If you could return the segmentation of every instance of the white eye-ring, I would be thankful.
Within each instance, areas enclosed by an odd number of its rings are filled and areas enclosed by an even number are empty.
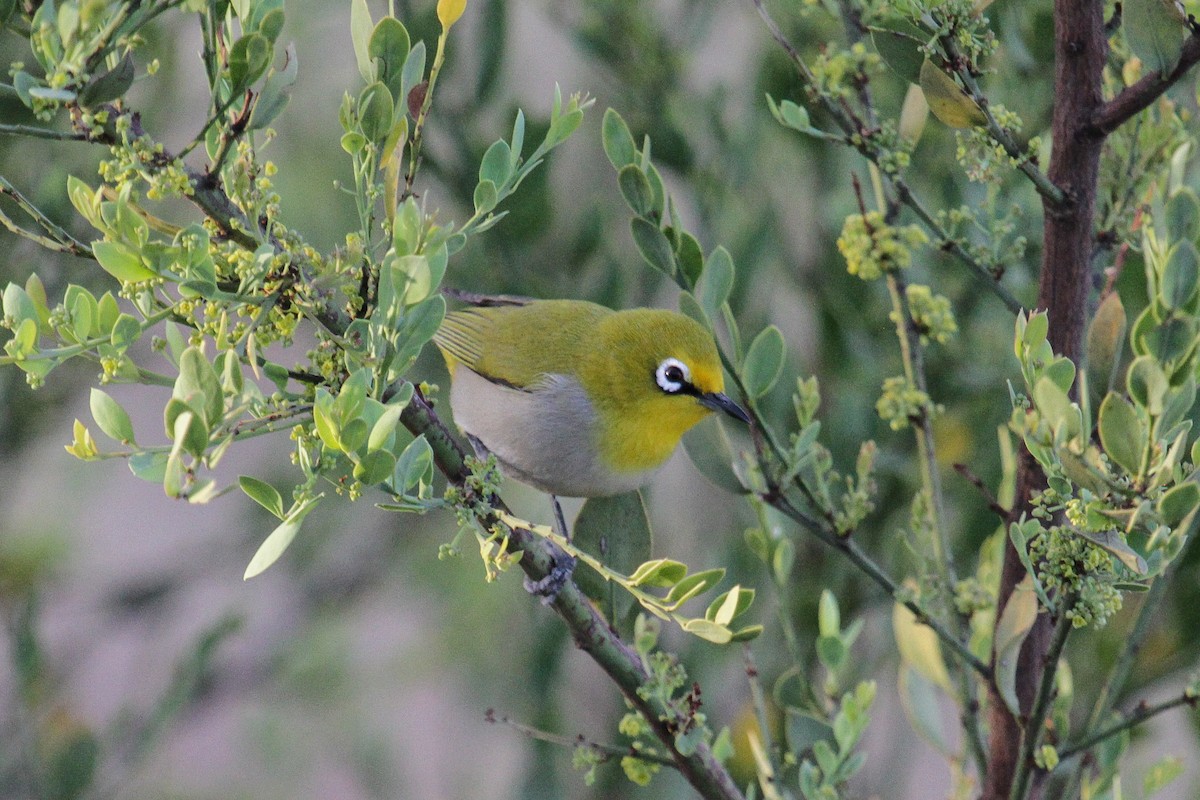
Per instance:
[[[690,371],[686,364],[674,358],[668,358],[659,364],[655,372],[655,379],[658,386],[665,392],[671,394],[677,393],[690,383]]]

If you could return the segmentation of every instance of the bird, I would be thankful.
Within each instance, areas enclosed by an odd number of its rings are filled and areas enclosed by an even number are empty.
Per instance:
[[[646,484],[673,453],[685,432],[715,411],[749,424],[750,415],[724,392],[724,378],[714,336],[694,319],[672,311],[644,308],[615,311],[591,302],[576,300],[545,300],[457,293],[450,295],[475,302],[474,306],[447,314],[433,338],[444,357],[451,378],[450,405],[454,421],[478,448],[493,454],[504,474],[551,495],[557,507],[557,497],[605,497],[635,490]]]

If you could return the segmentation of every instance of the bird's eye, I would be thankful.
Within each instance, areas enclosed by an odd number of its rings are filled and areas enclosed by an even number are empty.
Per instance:
[[[655,372],[655,379],[658,386],[665,392],[671,394],[680,392],[690,382],[690,372],[686,364],[674,358],[668,358],[659,364]]]

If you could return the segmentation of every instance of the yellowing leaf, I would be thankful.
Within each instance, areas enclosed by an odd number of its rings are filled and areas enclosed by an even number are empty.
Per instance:
[[[982,111],[972,98],[964,92],[952,78],[941,70],[927,58],[922,64],[919,75],[920,86],[934,116],[948,126],[959,129],[980,126],[986,124],[986,118]]]
[[[895,603],[893,613],[893,629],[898,648],[903,662],[908,664],[927,680],[952,694],[954,690],[943,659],[939,642],[935,633],[931,628],[920,623],[911,610],[899,603]]]
[[[1021,647],[1036,618],[1038,610],[1037,597],[1033,589],[1033,580],[1027,575],[1016,588],[1006,604],[995,632],[994,640],[996,679],[997,688],[1009,710],[1016,716],[1020,712],[1015,686],[1017,663]]]
[[[444,30],[447,30],[461,17],[465,10],[466,0],[439,0],[437,7],[437,16]]]

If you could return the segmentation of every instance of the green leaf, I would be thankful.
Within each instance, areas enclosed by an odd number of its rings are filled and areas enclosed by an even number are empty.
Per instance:
[[[1097,407],[1101,399],[1114,387],[1121,356],[1127,325],[1126,314],[1119,295],[1112,291],[1101,303],[1087,331],[1087,372],[1089,392],[1093,394],[1092,407]]]
[[[973,99],[948,75],[927,58],[922,63],[919,73],[919,82],[933,115],[942,122],[952,128],[961,129],[986,125],[986,118],[983,112]]]
[[[686,231],[677,231],[678,239],[677,256],[681,271],[686,278],[689,286],[694,286],[704,268],[704,258],[699,243],[696,238]]]
[[[157,452],[145,452],[133,454],[128,460],[130,470],[137,478],[156,484],[160,484],[164,482],[166,468],[169,454],[159,451]]]
[[[727,626],[735,619],[749,609],[755,596],[755,590],[736,585],[713,600],[706,609],[705,618],[723,626]]]
[[[685,564],[669,559],[661,558],[642,563],[629,577],[630,582],[635,586],[672,587],[686,576],[687,568]]]
[[[249,33],[236,41],[230,50],[228,64],[229,71],[230,89],[233,94],[238,94],[253,85],[266,71],[270,64],[273,53],[271,43],[263,36],[257,33]]]
[[[368,452],[384,449],[390,449],[399,420],[406,404],[389,404],[372,426],[367,443]]]
[[[25,319],[32,319],[36,324],[39,320],[38,310],[33,301],[25,290],[21,286],[10,282],[5,289],[3,295],[2,308],[3,316],[11,318],[18,324]]]
[[[365,83],[370,83],[376,80],[373,63],[369,52],[370,42],[373,32],[373,24],[366,0],[351,0],[350,29],[353,49],[360,74]]]
[[[201,457],[209,445],[209,431],[202,418],[190,409],[180,413],[175,419],[172,431],[173,433],[172,439],[177,444],[175,450],[181,449],[196,458]]]
[[[433,455],[432,450],[423,433],[408,444],[397,460],[392,479],[392,489],[397,494],[403,494],[420,483],[431,470],[433,463]]]
[[[1025,347],[1031,351],[1036,351],[1047,340],[1048,328],[1048,313],[1041,311],[1030,315],[1021,331],[1020,340]],[[1020,325],[1020,318],[1017,323]]]
[[[374,485],[383,483],[393,476],[397,458],[385,450],[368,451],[355,465],[353,471],[353,477],[364,485]]]
[[[828,723],[814,716],[810,712],[790,707],[786,709],[785,732],[788,750],[798,756],[810,752],[816,742],[823,741],[831,744],[835,741],[832,728]]]
[[[265,37],[270,43],[274,44],[282,31],[285,21],[285,14],[282,7],[273,8],[261,14],[261,9],[268,4],[260,3],[257,8],[251,28]]]
[[[415,108],[419,108],[418,98],[413,93],[415,88],[423,82],[426,57],[426,50],[424,41],[418,41],[413,46],[406,60],[402,76],[402,88],[405,101],[401,104],[415,119],[416,113]]]
[[[1129,48],[1146,66],[1164,77],[1173,71],[1181,57],[1185,35],[1186,19],[1172,0],[1125,0],[1122,9],[1122,25]]]
[[[508,143],[503,140],[496,140],[486,151],[480,164],[479,175],[480,182],[489,181],[496,187],[504,186],[512,175],[514,163],[513,153]]]
[[[630,164],[620,168],[618,175],[618,186],[627,204],[634,213],[641,217],[647,217],[660,210],[654,207],[654,193],[646,174],[637,164]]]
[[[98,105],[112,101],[123,96],[133,84],[135,73],[134,63],[131,52],[127,52],[112,70],[93,77],[79,95],[80,106],[89,107]]]
[[[849,651],[838,636],[818,636],[816,643],[816,649],[819,660],[829,671],[838,671],[844,664]]]
[[[945,733],[941,712],[942,705],[935,686],[910,665],[902,664],[899,671],[898,691],[902,706],[913,730],[947,757],[953,757],[953,753]]]
[[[716,644],[726,644],[732,641],[733,633],[726,627],[705,619],[691,619],[684,622],[681,626],[684,631]]]
[[[652,532],[640,491],[634,491],[612,496],[589,498],[582,507],[572,527],[574,545],[596,557],[608,567],[621,574],[628,574],[650,558],[652,543]],[[575,571],[575,580],[587,596],[605,608],[609,621],[615,623],[624,619],[634,599],[623,592],[619,599],[614,597],[611,585],[597,571],[581,564]]]
[[[1116,530],[1108,530],[1096,532],[1071,528],[1072,532],[1088,540],[1107,551],[1115,557],[1130,570],[1140,575],[1145,575],[1148,570],[1145,560],[1126,543],[1122,535]]]
[[[280,493],[270,484],[251,476],[241,475],[238,479],[239,485],[245,494],[279,519],[284,519],[283,501]]]
[[[1166,208],[1167,240],[1171,242],[1180,242],[1184,241],[1195,242],[1200,238],[1200,199],[1190,187],[1183,187],[1171,197]]]
[[[402,95],[403,69],[410,50],[410,39],[407,29],[397,18],[386,16],[380,20],[371,34],[368,44],[367,55],[374,63],[377,79],[388,87],[395,105],[400,105],[405,99]]]
[[[130,417],[120,404],[109,395],[98,388],[92,387],[90,397],[90,410],[100,430],[113,439],[123,444],[134,444],[134,433]]]
[[[194,406],[194,410],[203,413],[203,420],[208,427],[215,427],[223,417],[224,407],[224,396],[220,381],[213,367],[198,347],[190,346],[180,355],[179,366],[180,373],[175,382],[172,394],[174,398],[190,403],[191,398],[198,395],[203,398],[201,405]]]
[[[1166,755],[1150,767],[1146,772],[1143,778],[1143,797],[1148,798],[1177,779],[1184,772],[1184,762],[1178,756]]]
[[[774,386],[782,371],[784,359],[784,341],[781,331],[774,325],[769,325],[760,332],[751,343],[742,365],[742,376],[747,394],[753,399],[763,396]]]
[[[820,636],[831,637],[841,637],[841,626],[840,611],[836,597],[829,589],[823,589],[818,602],[818,628]]]
[[[291,97],[291,90],[298,76],[298,61],[294,45],[288,45],[285,54],[285,65],[283,70],[273,72],[267,77],[255,103],[248,126],[248,130],[261,130],[270,125],[288,105]]]
[[[1098,421],[1100,439],[1106,453],[1111,460],[1131,475],[1138,475],[1148,439],[1148,433],[1132,404],[1116,393],[1110,392],[1101,404]]]
[[[631,220],[631,229],[635,245],[646,262],[652,267],[669,277],[674,275],[674,257],[671,245],[664,232],[655,224],[641,217],[636,217]]]
[[[491,180],[483,180],[478,183],[473,194],[473,202],[476,213],[485,213],[490,211],[495,208],[498,202],[498,194],[496,185]]]
[[[89,730],[81,728],[72,731],[49,753],[44,763],[43,785],[39,788],[45,797],[52,797],[58,800],[74,800],[83,796],[92,785],[99,759],[100,746],[94,734]]]
[[[714,321],[720,317],[720,308],[728,301],[733,288],[735,271],[732,259],[728,251],[720,245],[709,256],[705,262],[703,270],[696,284],[696,296],[709,318]]]
[[[913,84],[920,83],[920,74],[925,58],[922,48],[923,42],[917,38],[901,31],[873,28],[871,32],[871,39],[877,51],[887,66],[903,79]]]
[[[393,128],[395,108],[390,91],[386,85],[380,82],[375,82],[366,87],[359,97],[358,109],[362,133],[369,141],[377,145],[382,145]]]
[[[1022,645],[1036,619],[1038,608],[1037,598],[1032,587],[1032,577],[1026,576],[1016,588],[1006,604],[996,628],[994,636],[995,668],[995,677],[997,688],[1008,709],[1015,717],[1020,714],[1019,702],[1016,693],[1016,677],[1018,657]]]
[[[719,583],[725,575],[725,569],[721,568],[712,569],[690,574],[683,578],[674,585],[664,600],[664,604],[670,607],[675,607],[698,595],[708,591]]]
[[[769,110],[779,124],[805,134],[819,138],[826,138],[826,134],[822,131],[813,127],[808,113],[806,109],[789,100],[784,100],[778,103],[768,94],[766,98]]]
[[[1190,481],[1175,486],[1160,497],[1157,503],[1157,510],[1162,521],[1171,528],[1175,528],[1195,513],[1200,506],[1200,485]]]
[[[1127,377],[1127,390],[1130,397],[1152,417],[1160,415],[1164,407],[1164,400],[1169,387],[1167,379],[1160,366],[1152,356],[1140,356],[1130,365]]]
[[[679,309],[681,313],[695,321],[707,330],[712,331],[712,321],[693,295],[687,291],[681,291],[679,297]]]
[[[1177,243],[1172,249],[1163,270],[1159,291],[1160,300],[1166,309],[1176,309],[1186,307],[1195,296],[1200,275],[1200,257],[1195,244],[1187,240]]]
[[[604,151],[610,162],[616,170],[620,170],[628,165],[638,163],[638,152],[633,138],[627,125],[621,116],[613,108],[608,108],[603,116],[602,127],[602,143]]]
[[[313,414],[314,424],[319,437],[326,447],[336,452],[341,452],[340,435],[340,422],[334,410],[335,398],[323,387],[317,387],[313,408]]]
[[[719,416],[714,414],[707,417],[684,434],[683,443],[685,451],[698,471],[716,486],[732,494],[739,495],[747,494],[749,490],[743,486],[732,466],[733,458],[732,447]]]
[[[340,451],[347,453],[355,453],[359,451],[365,446],[370,432],[366,421],[359,416],[343,423],[339,432]]]
[[[320,494],[291,509],[282,523],[271,532],[258,549],[245,570],[244,581],[261,574],[283,554],[293,541],[305,518],[315,507],[321,498]]]
[[[137,252],[128,246],[120,242],[102,240],[92,243],[93,255],[102,268],[115,278],[123,283],[137,283],[156,277],[156,273],[147,267]]]

